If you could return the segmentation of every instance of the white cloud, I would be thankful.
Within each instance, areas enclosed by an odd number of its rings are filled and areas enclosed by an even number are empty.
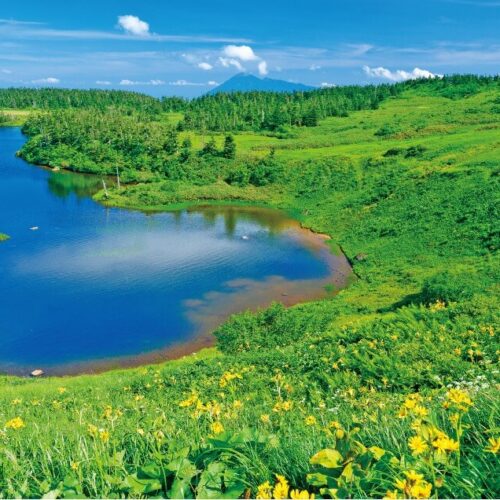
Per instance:
[[[336,84],[334,83],[326,82],[322,82],[320,85],[320,87],[325,88],[329,88],[336,87]]]
[[[119,83],[119,85],[126,86],[150,86],[148,85],[154,86],[165,85],[166,82],[162,80],[156,79],[152,79],[148,81],[135,81],[127,79],[122,79]]]
[[[169,82],[169,85],[174,86],[205,86],[205,84],[203,83],[197,83],[188,81],[183,79],[180,79],[175,81]]]
[[[217,81],[210,80],[212,81],[208,81],[207,84],[207,85],[211,86],[215,86],[219,85]]]
[[[371,67],[364,65],[363,70],[368,76],[376,78],[382,78],[387,79],[393,81],[403,81],[412,79],[425,78],[442,78],[443,75],[433,73],[427,70],[416,67],[410,72],[405,71],[401,70],[392,71],[386,68],[382,67]]]
[[[107,86],[113,84],[110,81],[98,80],[95,83],[98,85]]]
[[[264,76],[268,74],[268,67],[266,61],[255,53],[251,47],[247,45],[228,45],[223,48],[222,55],[219,59],[220,64],[225,67],[229,67],[232,66],[236,68],[240,71],[245,71],[245,68],[242,63],[257,62],[257,69],[260,75]]]
[[[229,58],[236,59],[243,61],[255,61],[261,58],[257,57],[253,50],[250,46],[244,45],[236,46],[238,45],[227,45],[223,50],[224,55]]]
[[[56,84],[60,83],[60,80],[58,78],[52,77],[48,77],[46,78],[36,79],[31,81],[31,83],[36,84]]]
[[[181,35],[177,35],[173,34],[165,35],[149,32],[149,25],[135,16],[119,16],[119,26],[124,29],[124,33],[118,33],[114,31],[82,30],[53,29],[45,26],[43,23],[0,19],[0,39],[49,39],[62,40],[66,39],[85,40],[130,40],[142,35],[142,41],[155,42],[174,42],[187,43],[191,42],[208,43],[251,43],[252,40],[244,38],[199,35],[201,36]],[[146,32],[144,32],[144,25],[148,26]],[[126,20],[134,17],[134,21],[128,21]],[[130,29],[124,26],[125,22]]]
[[[198,64],[198,67],[201,69],[208,71],[213,69],[213,66],[210,64],[206,62],[202,62]]]
[[[227,68],[231,66],[237,67],[236,68],[240,71],[245,71],[245,69],[239,61],[235,59],[231,59],[222,57],[219,57],[219,61],[222,65],[223,66]]]
[[[127,86],[132,85],[137,85],[141,82],[132,81],[127,79],[123,79],[118,83],[121,85]]]
[[[309,68],[310,71],[315,71],[321,69],[321,66],[316,64],[311,64]]]
[[[266,61],[261,61],[260,63],[259,61],[258,68],[259,74],[262,76],[264,76],[268,74],[268,70]]]
[[[118,24],[124,29],[126,33],[138,36],[145,36],[149,35],[149,25],[147,22],[143,21],[136,16],[130,15],[124,15],[118,17]]]
[[[366,54],[374,48],[374,46],[370,44],[361,43],[359,44],[347,44],[346,46],[349,50],[350,55],[353,56],[362,56]]]

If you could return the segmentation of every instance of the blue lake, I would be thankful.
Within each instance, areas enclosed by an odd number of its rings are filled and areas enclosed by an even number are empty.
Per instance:
[[[55,374],[97,370],[119,365],[137,364],[178,356],[212,343],[211,331],[233,312],[265,306],[276,300],[289,304],[326,295],[325,286],[333,284],[337,289],[345,284],[351,270],[344,256],[333,256],[322,238],[300,228],[298,224],[277,211],[256,208],[208,207],[185,211],[150,214],[122,209],[106,208],[94,202],[90,196],[99,187],[100,179],[66,172],[57,172],[29,165],[14,155],[25,140],[18,128],[0,128],[0,231],[12,237],[0,245],[0,372],[25,374],[36,368]]]

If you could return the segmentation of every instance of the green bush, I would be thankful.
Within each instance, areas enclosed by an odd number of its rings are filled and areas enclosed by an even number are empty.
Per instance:
[[[439,273],[424,281],[421,295],[424,302],[428,304],[438,301],[443,301],[447,303],[470,300],[478,290],[478,279],[468,271],[464,269],[462,272],[450,271],[446,271]]]

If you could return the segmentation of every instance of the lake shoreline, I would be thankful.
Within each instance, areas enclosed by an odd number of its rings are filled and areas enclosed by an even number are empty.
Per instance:
[[[204,349],[211,348],[216,344],[212,332],[232,315],[247,310],[254,311],[268,307],[272,302],[278,301],[289,307],[310,301],[321,300],[331,297],[350,284],[355,277],[347,256],[332,253],[332,240],[330,235],[315,231],[302,223],[292,209],[287,210],[272,203],[259,203],[249,200],[187,200],[182,202],[159,206],[124,204],[109,202],[102,199],[103,190],[96,190],[90,198],[97,204],[107,208],[119,208],[151,214],[185,211],[188,213],[215,210],[246,212],[251,215],[259,214],[265,219],[267,212],[285,222],[278,223],[279,231],[285,231],[299,240],[301,245],[321,253],[321,259],[327,262],[329,272],[325,278],[289,280],[271,276],[262,281],[247,279],[234,279],[227,283],[235,295],[220,294],[215,303],[210,303],[211,298],[204,301],[215,308],[207,316],[206,304],[191,311],[198,326],[190,340],[169,343],[164,347],[137,354],[82,361],[69,362],[58,365],[29,365],[4,363],[0,368],[0,373],[15,376],[28,376],[34,369],[42,369],[46,376],[74,376],[82,374],[92,374],[159,363],[182,358]],[[97,174],[79,172],[66,168],[52,167],[25,163],[49,172],[99,178]]]

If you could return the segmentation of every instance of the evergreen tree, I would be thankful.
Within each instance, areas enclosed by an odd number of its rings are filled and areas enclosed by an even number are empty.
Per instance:
[[[204,146],[200,152],[200,156],[211,156],[213,157],[218,156],[219,152],[216,145],[215,139],[213,136]]]
[[[307,111],[302,120],[303,126],[310,127],[314,127],[318,125],[318,113],[315,108],[311,108]]]
[[[168,131],[166,140],[163,147],[164,151],[169,155],[172,155],[176,153],[178,148],[178,142],[177,133],[173,128]]]
[[[181,162],[188,162],[192,154],[191,148],[192,146],[191,140],[189,138],[185,138],[182,142],[179,154],[179,158]]]
[[[234,159],[236,155],[236,145],[234,139],[232,135],[227,135],[225,138],[224,144],[222,152],[222,157],[229,159]]]

